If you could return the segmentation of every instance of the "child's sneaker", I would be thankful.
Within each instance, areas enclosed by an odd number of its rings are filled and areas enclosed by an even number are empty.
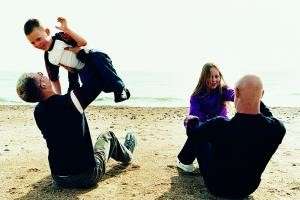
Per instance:
[[[116,103],[124,101],[130,98],[130,93],[128,89],[126,88],[122,88],[124,89],[120,92],[122,93],[116,92],[114,92],[114,100]]]

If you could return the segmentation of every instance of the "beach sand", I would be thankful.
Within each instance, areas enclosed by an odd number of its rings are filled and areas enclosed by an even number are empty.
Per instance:
[[[134,199],[218,199],[208,193],[198,172],[189,175],[180,173],[176,167],[176,157],[186,138],[183,121],[188,108],[140,108],[118,107],[89,107],[86,113],[89,122],[93,143],[99,133],[111,130],[120,138],[124,138],[126,130],[134,130],[138,136],[138,143],[133,164],[125,168],[113,160],[109,161],[106,174],[103,179],[95,188],[86,190],[60,189],[53,187],[48,164],[46,144],[34,122],[32,106],[0,106],[1,117],[0,122],[0,174],[1,178],[0,187],[0,199]],[[300,108],[272,108],[273,114],[284,122],[287,129],[285,138],[264,172],[260,186],[248,199],[266,199],[270,200],[277,199],[300,199]]]

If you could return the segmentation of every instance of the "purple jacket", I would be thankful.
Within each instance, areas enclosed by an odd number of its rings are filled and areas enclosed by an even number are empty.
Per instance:
[[[192,115],[199,117],[200,121],[203,122],[214,117],[219,116],[228,117],[228,111],[226,107],[222,102],[225,101],[234,101],[234,90],[232,89],[227,88],[227,89],[224,88],[222,92],[222,96],[219,92],[218,89],[216,89],[208,93],[209,92],[201,92],[195,96],[191,96],[190,101],[190,107],[189,114]]]

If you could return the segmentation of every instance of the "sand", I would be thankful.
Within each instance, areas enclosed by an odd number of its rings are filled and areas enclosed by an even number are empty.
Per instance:
[[[183,174],[178,171],[175,164],[177,154],[186,139],[184,127],[182,122],[186,114],[187,108],[140,108],[118,107],[89,107],[86,112],[90,126],[93,142],[100,132],[111,130],[120,138],[124,138],[126,130],[134,130],[138,136],[138,144],[133,164],[125,168],[118,163],[112,160],[108,164],[106,175],[100,183],[94,188],[86,190],[62,189],[53,188],[47,158],[47,148],[44,140],[34,122],[32,106],[0,106],[1,117],[0,122],[0,175],[1,179],[0,186],[0,199],[134,199],[218,199],[208,193],[198,172],[191,174]],[[282,143],[265,170],[260,186],[248,199],[289,199],[294,200],[300,198],[300,108],[279,108],[271,108],[274,115],[283,121],[287,129],[287,133]]]

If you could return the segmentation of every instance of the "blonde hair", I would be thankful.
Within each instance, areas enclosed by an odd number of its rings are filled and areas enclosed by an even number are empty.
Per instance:
[[[209,71],[213,68],[214,68],[219,72],[220,78],[221,79],[220,86],[218,86],[218,88],[221,94],[223,88],[227,88],[227,85],[226,85],[222,74],[218,67],[213,63],[207,63],[203,66],[199,80],[196,87],[191,95],[194,96],[200,93],[201,91],[208,92],[207,83],[207,81],[210,77],[211,72]]]

